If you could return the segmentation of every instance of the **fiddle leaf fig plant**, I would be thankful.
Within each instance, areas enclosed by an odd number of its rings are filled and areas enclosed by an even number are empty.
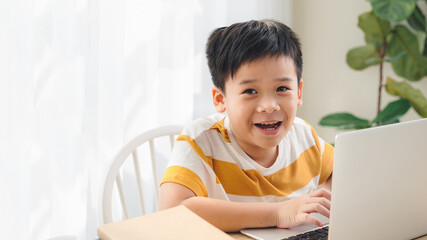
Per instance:
[[[348,65],[355,70],[362,70],[372,66],[378,66],[379,74],[377,109],[377,115],[371,120],[360,118],[349,112],[342,112],[329,114],[320,120],[319,125],[335,127],[341,129],[359,129],[400,122],[401,117],[412,107],[421,117],[427,118],[427,101],[421,90],[412,87],[409,81],[419,81],[427,76],[427,27],[425,15],[419,5],[420,0],[367,0],[371,3],[372,11],[361,14],[358,19],[358,27],[363,31],[365,38],[365,45],[353,48],[348,51],[346,59]],[[389,76],[384,84],[383,70],[384,64],[391,64],[393,71],[403,79],[400,83]],[[389,103],[381,110],[382,93],[384,88],[388,94],[400,98]]]
[[[398,82],[394,80],[390,77],[388,77],[386,83],[386,90],[389,94],[403,98],[408,99],[414,109],[420,116],[427,117],[427,100],[424,96],[419,89],[416,89],[412,87],[409,83],[405,82]]]
[[[376,15],[383,19],[387,20],[391,22],[399,22],[406,19],[411,15],[414,10],[416,6],[417,0],[368,0],[371,4]]]

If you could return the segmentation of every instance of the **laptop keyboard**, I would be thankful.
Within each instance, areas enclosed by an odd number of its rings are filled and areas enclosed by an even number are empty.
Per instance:
[[[285,240],[327,240],[328,238],[328,231],[329,227],[327,226],[307,232],[293,236],[288,238],[282,239]]]

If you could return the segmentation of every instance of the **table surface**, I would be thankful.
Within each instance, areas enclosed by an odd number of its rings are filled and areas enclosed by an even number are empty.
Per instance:
[[[228,233],[232,238],[240,240],[253,240],[253,238],[247,236],[239,232],[236,232],[232,233]]]
[[[253,238],[247,236],[239,232],[234,232],[232,233],[228,233],[229,235],[235,239],[242,240],[253,240]],[[417,240],[427,240],[427,235],[416,239]]]

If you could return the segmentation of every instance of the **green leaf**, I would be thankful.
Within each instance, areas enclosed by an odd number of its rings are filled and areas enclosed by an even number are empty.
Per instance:
[[[358,129],[367,128],[371,127],[369,120],[359,118],[349,113],[337,113],[333,114],[330,114],[322,118],[319,123],[320,125],[325,126],[336,127],[340,129]]]
[[[422,32],[418,31],[417,30],[416,35],[419,46],[419,51],[423,53],[424,56],[424,54],[425,48],[427,44],[426,40],[427,36],[426,32]]]
[[[392,62],[392,66],[396,74],[405,78],[412,81],[419,81],[422,77],[427,75],[427,57],[421,55],[419,48],[417,37],[406,27],[402,25],[397,25],[394,30],[389,41],[387,49],[387,54],[392,58],[406,51],[408,54],[395,61]]]
[[[364,69],[369,66],[378,64],[380,61],[380,59],[377,53],[375,48],[372,44],[368,44],[368,45],[351,49],[347,54],[347,64],[352,68],[356,70],[360,70]]]
[[[385,59],[386,62],[391,62],[399,60],[399,59],[408,54],[408,52],[404,51],[406,52],[402,52],[398,54],[393,57]]]
[[[380,19],[372,12],[369,12],[362,14],[359,16],[358,23],[359,28],[365,33],[365,38],[366,42],[374,45],[378,51],[381,49],[381,46],[386,37],[390,32],[391,26],[390,27],[390,22],[385,20]]]
[[[424,15],[418,6],[417,5],[415,9],[413,12],[407,20],[408,24],[414,29],[418,31],[426,32],[426,20]]]
[[[399,122],[399,118],[403,116],[409,109],[411,106],[410,101],[406,99],[403,98],[396,101],[389,103],[378,115],[378,116],[372,121],[378,125],[382,125],[394,123]]]
[[[407,99],[410,101],[412,106],[417,113],[422,117],[427,118],[427,100],[424,96],[419,89],[417,89],[413,88],[410,84],[404,81],[402,82],[398,82],[389,77],[388,77],[386,81],[386,86],[385,84],[386,90],[387,92],[392,95]]]
[[[417,0],[368,0],[371,4],[374,11],[377,16],[383,19],[388,20],[392,22],[398,22],[408,18],[414,10],[416,6]]]
[[[424,44],[423,55],[422,53],[423,56],[427,57],[427,39],[424,40]]]

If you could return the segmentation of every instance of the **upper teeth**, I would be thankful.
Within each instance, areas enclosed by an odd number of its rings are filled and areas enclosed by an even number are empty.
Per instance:
[[[267,125],[276,124],[279,122],[273,122],[269,123],[256,123],[262,125]]]

